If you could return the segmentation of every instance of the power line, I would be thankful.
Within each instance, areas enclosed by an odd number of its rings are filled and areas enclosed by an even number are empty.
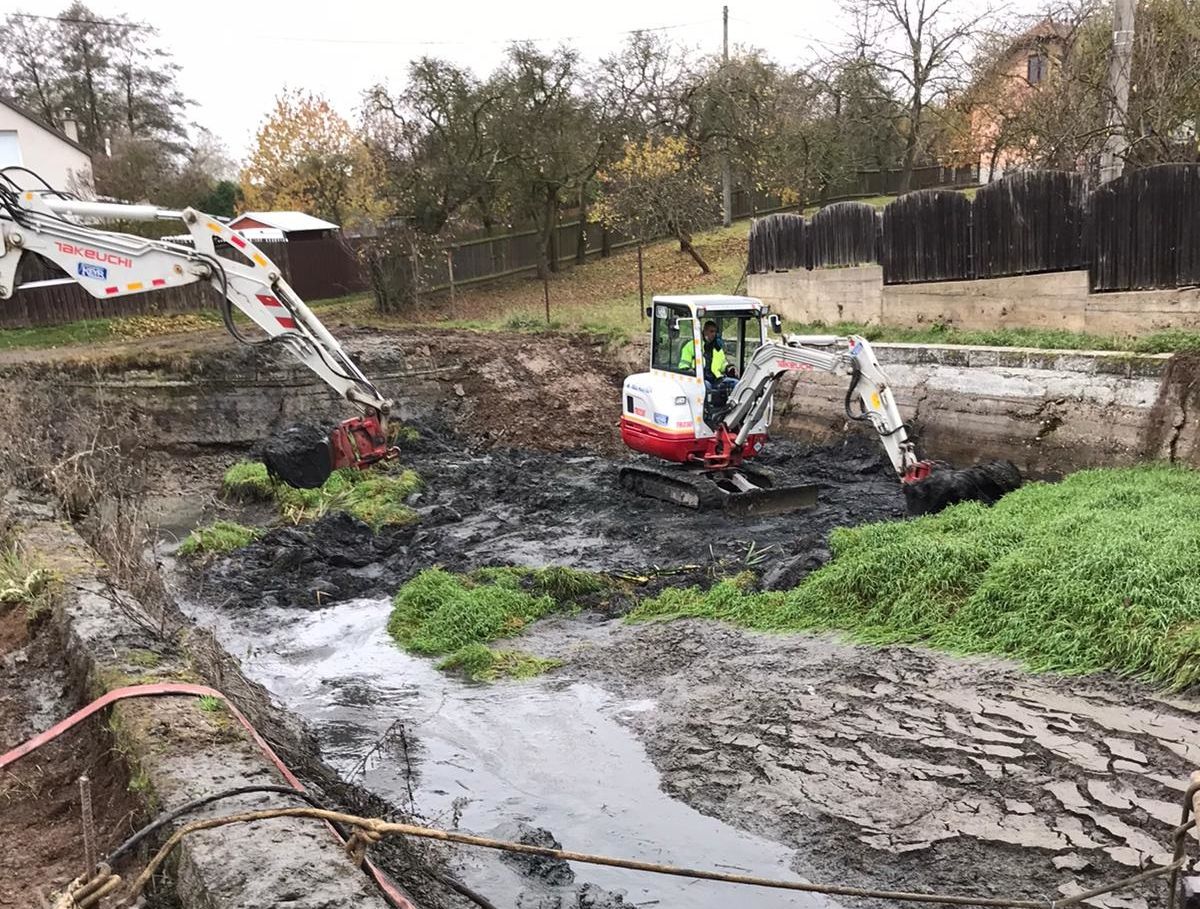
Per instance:
[[[394,46],[465,46],[481,44],[504,44],[526,42],[568,41],[594,37],[598,34],[613,35],[627,35],[644,32],[656,32],[687,28],[707,24],[706,22],[694,21],[684,23],[581,34],[539,36],[519,38],[486,38],[458,40],[400,40],[310,37],[289,35],[263,34],[249,36],[256,40],[303,43]]]
[[[118,27],[136,30],[143,30],[154,31],[153,27],[147,24],[116,20],[109,20],[75,17],[42,15],[20,12],[9,13],[8,18],[15,18],[32,19],[72,24],[107,26]]]

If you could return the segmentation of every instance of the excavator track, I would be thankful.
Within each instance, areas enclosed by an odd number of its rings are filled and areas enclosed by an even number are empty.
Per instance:
[[[635,493],[697,510],[721,510],[741,516],[781,514],[813,507],[817,504],[817,486],[808,485],[775,487],[770,473],[757,468],[747,468],[718,471],[705,471],[682,467],[675,469],[661,469],[640,465],[631,465],[620,468],[620,482],[623,487]]]

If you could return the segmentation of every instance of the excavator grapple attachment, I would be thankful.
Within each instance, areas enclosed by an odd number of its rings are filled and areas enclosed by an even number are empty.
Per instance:
[[[388,446],[385,431],[378,416],[370,416],[347,419],[331,430],[307,424],[297,424],[282,431],[264,445],[263,459],[270,475],[296,488],[316,488],[322,485],[335,470],[347,467],[361,468],[395,456],[397,450]]]

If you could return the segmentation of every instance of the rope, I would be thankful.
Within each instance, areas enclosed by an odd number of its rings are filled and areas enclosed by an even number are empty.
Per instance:
[[[237,823],[246,823],[281,817],[310,817],[354,827],[356,831],[346,845],[357,860],[369,845],[391,835],[411,836],[504,851],[652,873],[791,891],[944,905],[990,907],[994,909],[1064,909],[1100,895],[1135,885],[1179,870],[1187,859],[1180,857],[1166,865],[1066,898],[1038,900],[897,891],[775,879],[674,866],[531,845],[318,809],[297,807],[256,811],[195,821],[177,830],[160,849],[139,876],[122,906],[130,906],[179,842],[192,833]]]

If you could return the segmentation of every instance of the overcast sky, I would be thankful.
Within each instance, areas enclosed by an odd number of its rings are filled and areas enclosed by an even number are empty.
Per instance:
[[[721,50],[721,3],[704,0],[606,0],[582,3],[559,0],[468,2],[365,2],[361,0],[258,0],[200,4],[170,0],[85,0],[99,17],[121,14],[157,27],[161,42],[182,68],[180,86],[195,103],[190,117],[220,137],[236,160],[244,157],[275,95],[286,86],[322,92],[346,117],[353,118],[362,90],[377,81],[401,88],[409,60],[425,55],[446,57],[485,75],[499,62],[509,40],[532,39],[550,46],[565,39],[593,60],[619,47],[630,30],[654,28],[703,53]],[[760,47],[781,63],[794,64],[810,59],[825,46],[843,41],[846,27],[837,0],[768,3],[730,2],[730,44]],[[67,5],[46,0],[0,1],[0,11],[21,10],[46,14]],[[1034,0],[1018,0],[1019,7],[1031,8]]]

